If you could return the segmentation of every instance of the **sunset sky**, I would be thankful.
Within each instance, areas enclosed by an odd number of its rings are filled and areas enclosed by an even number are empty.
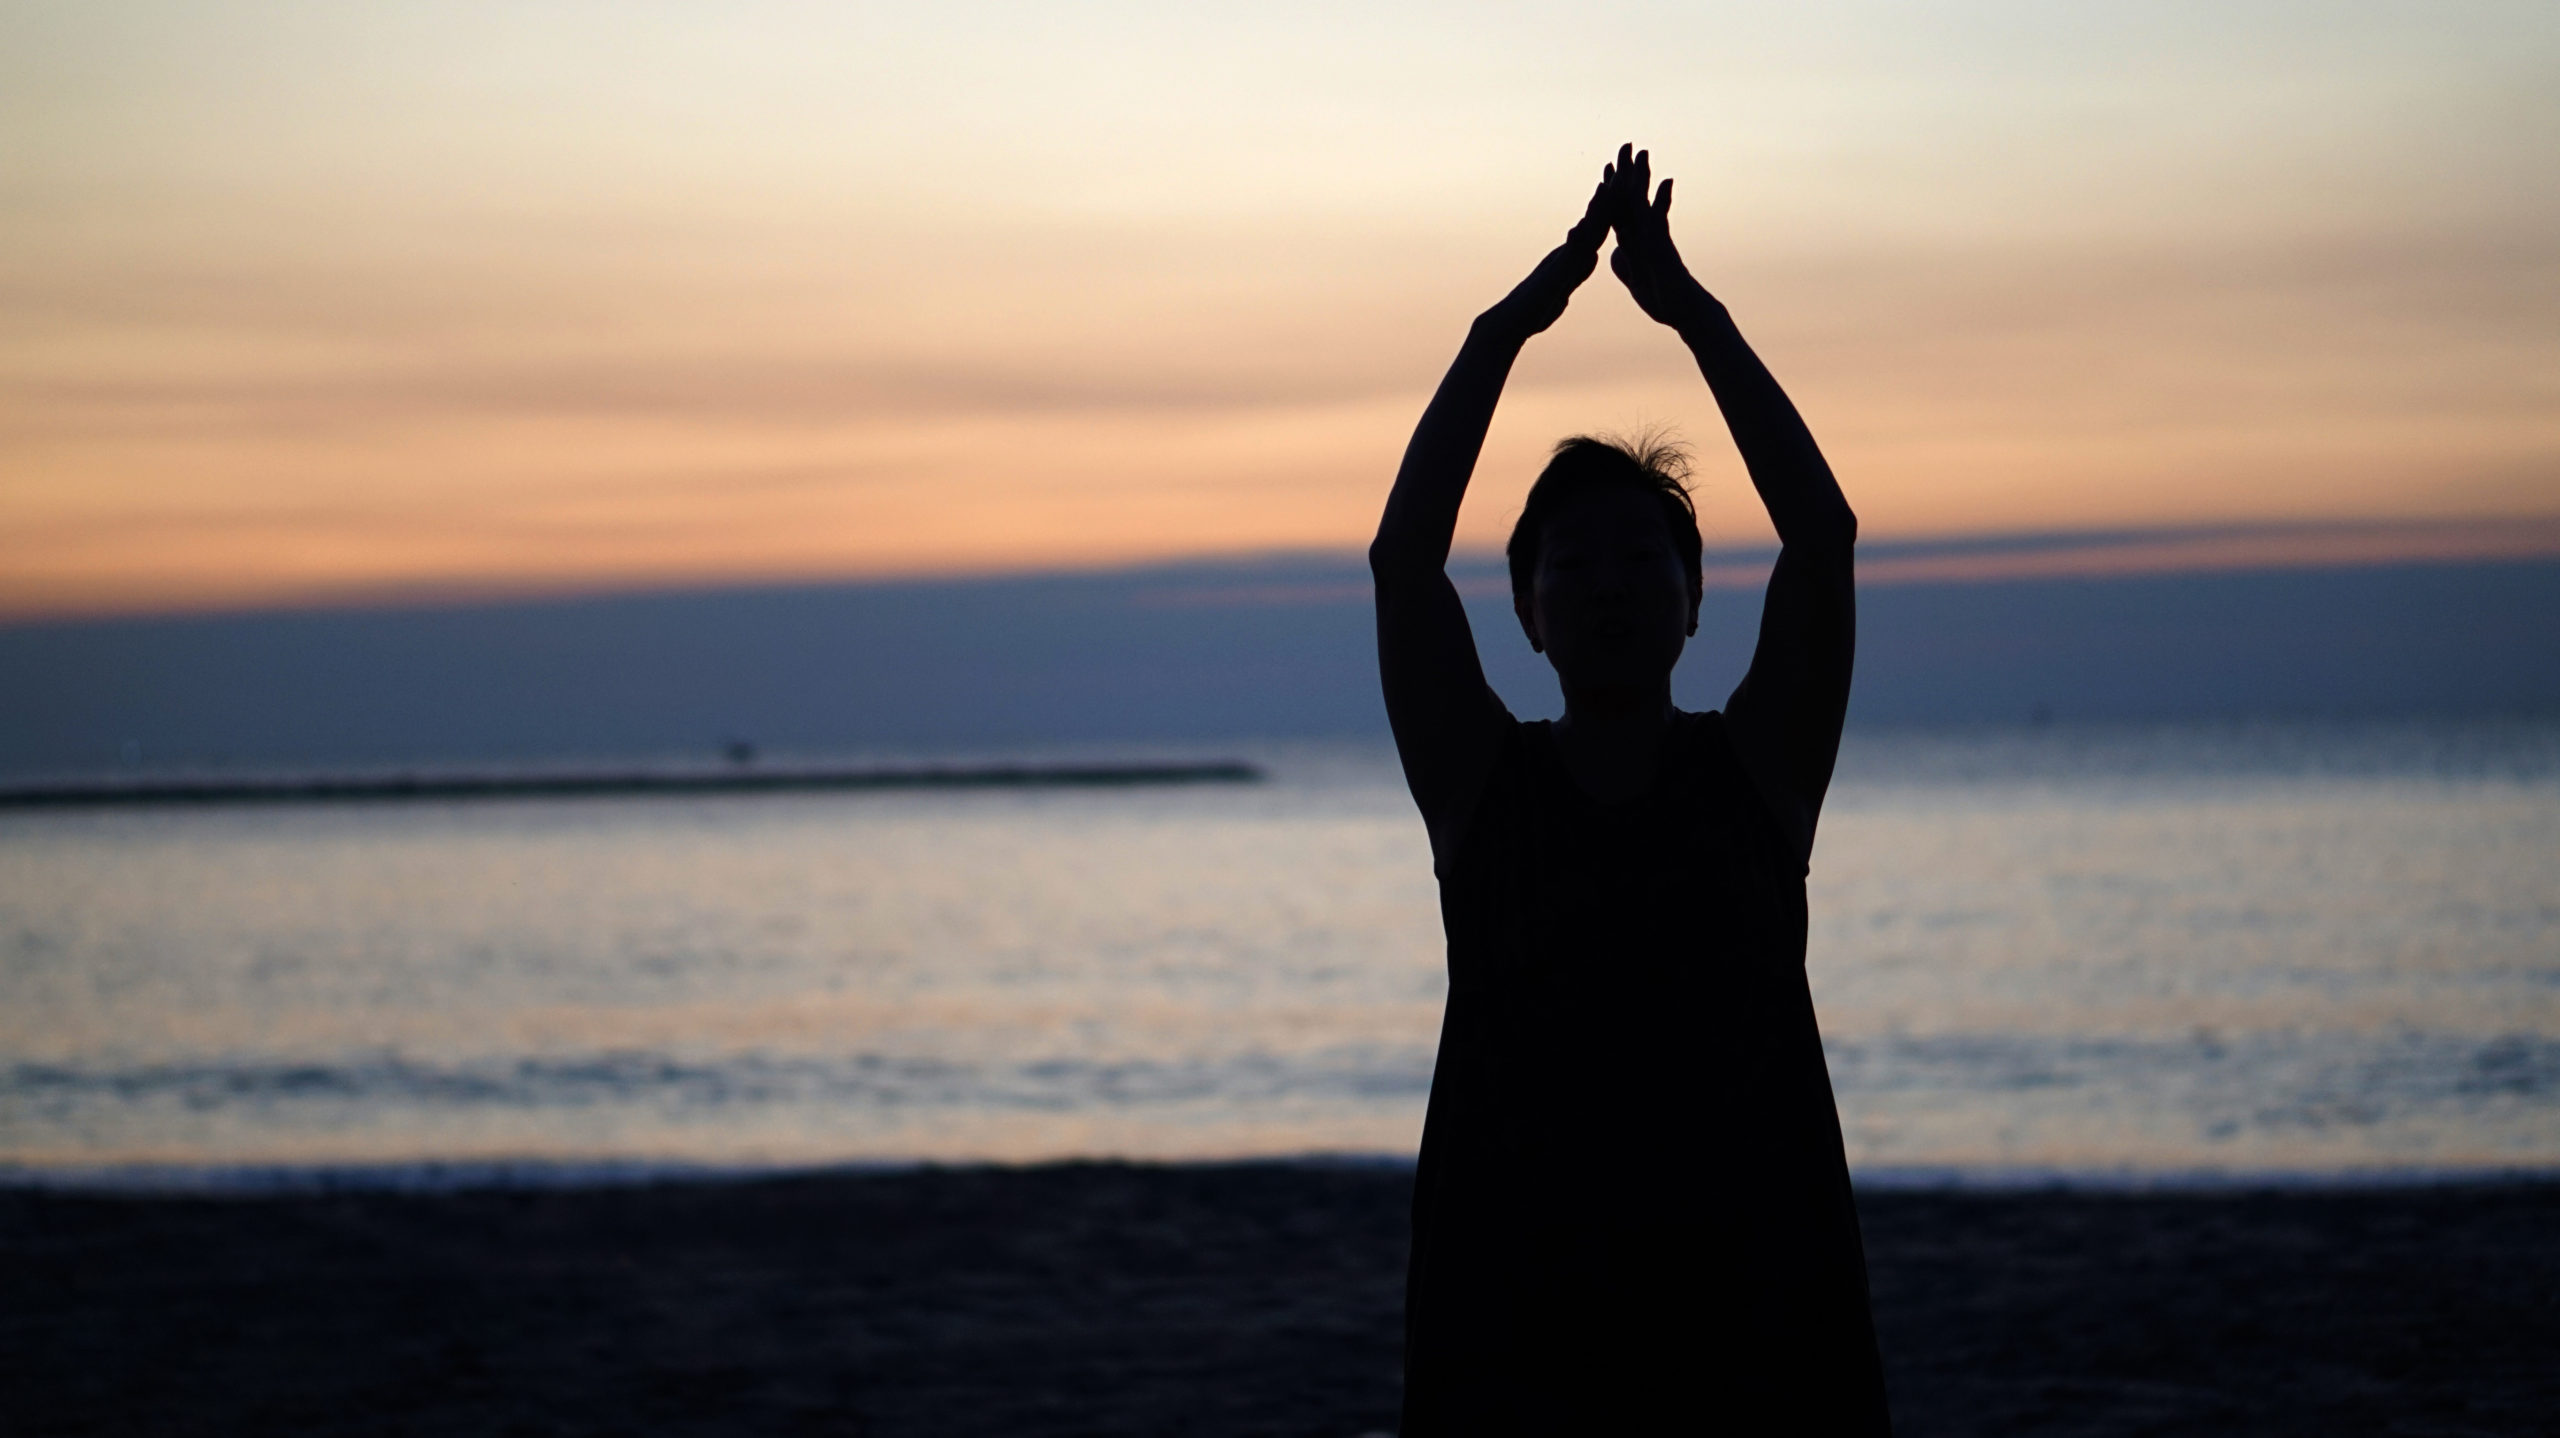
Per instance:
[[[1805,409],[1874,538],[2265,524],[2413,534],[2424,553],[2560,539],[2560,5],[2505,4],[1422,5],[147,4],[84,0],[0,12],[0,618],[426,595],[1059,567],[1364,542],[1410,425],[1469,320],[1561,236],[1618,140],[1637,140],[1679,184],[1674,233]],[[1669,424],[1699,443],[1711,543],[1766,535],[1696,372],[1602,272],[1516,372],[1461,538],[1497,543],[1546,444],[1574,431]]]

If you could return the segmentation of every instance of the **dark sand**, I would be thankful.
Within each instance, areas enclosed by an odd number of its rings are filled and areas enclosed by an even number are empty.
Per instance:
[[[0,1432],[1146,1434],[1354,1434],[1393,1427],[1408,1173],[1379,1167],[1078,1165],[570,1190],[183,1200],[0,1193]],[[1863,1199],[1880,1326],[1900,1429],[1905,1434],[2560,1433],[2560,1183],[2386,1190],[2204,1194],[1881,1193]]]

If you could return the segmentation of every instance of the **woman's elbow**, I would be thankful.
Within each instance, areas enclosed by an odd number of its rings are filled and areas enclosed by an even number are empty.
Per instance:
[[[1443,567],[1444,559],[1431,554],[1426,547],[1382,530],[1368,548],[1368,560],[1373,579],[1387,581],[1435,573]]]
[[[1817,505],[1810,511],[1799,516],[1799,522],[1781,533],[1781,541],[1786,547],[1817,551],[1846,553],[1854,547],[1858,528],[1857,516],[1843,498]]]
[[[1828,491],[1814,509],[1818,541],[1826,546],[1845,550],[1855,545],[1858,529],[1858,519],[1844,494],[1835,483],[1823,487]]]

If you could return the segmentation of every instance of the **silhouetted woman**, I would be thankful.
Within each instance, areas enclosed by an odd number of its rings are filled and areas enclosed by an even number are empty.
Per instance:
[[[1409,784],[1427,822],[1440,883],[1451,982],[1418,1171],[1408,1285],[1404,1438],[1501,1433],[1883,1433],[1888,1424],[1843,1146],[1805,979],[1805,872],[1843,721],[1854,651],[1853,514],[1799,415],[1718,302],[1688,274],[1667,230],[1670,181],[1648,200],[1649,158],[1621,149],[1578,224],[1515,290],[1478,318],[1410,440],[1372,550],[1384,694]],[[1720,714],[1676,710],[1670,677],[1701,604],[1701,542],[1674,452],[1568,439],[1535,483],[1508,547],[1515,612],[1564,691],[1562,719],[1520,724],[1488,687],[1446,561],[1462,498],[1508,371],[1523,344],[1558,319],[1614,227],[1612,267],[1645,313],[1682,336],[1708,382],[1781,541],[1750,668]]]

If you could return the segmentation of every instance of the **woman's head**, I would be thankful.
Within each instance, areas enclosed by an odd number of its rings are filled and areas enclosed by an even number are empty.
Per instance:
[[[1654,437],[1628,443],[1578,435],[1561,442],[1532,488],[1507,548],[1516,612],[1533,646],[1546,654],[1568,686],[1651,683],[1666,675],[1695,627],[1702,590],[1701,539],[1686,485],[1687,457],[1678,446]]]

